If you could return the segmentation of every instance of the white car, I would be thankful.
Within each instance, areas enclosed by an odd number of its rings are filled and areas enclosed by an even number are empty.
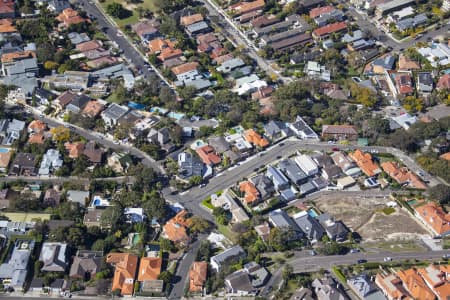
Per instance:
[[[392,261],[392,258],[390,257],[385,257],[384,260],[384,262],[387,262]]]

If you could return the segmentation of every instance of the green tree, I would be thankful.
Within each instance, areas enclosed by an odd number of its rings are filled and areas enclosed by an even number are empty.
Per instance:
[[[123,19],[128,17],[131,16],[132,12],[126,9],[120,4],[116,2],[112,2],[114,3],[109,4],[106,9],[107,13],[112,16],[119,19]]]
[[[441,204],[449,204],[450,202],[450,186],[448,186],[443,184],[439,184],[437,185],[429,188],[428,191],[430,198],[436,201],[437,201]]]
[[[198,185],[201,184],[203,180],[201,176],[192,176],[189,180],[189,182],[190,184],[196,186],[194,185]]]
[[[171,283],[172,275],[169,271],[165,271],[161,272],[158,276],[158,279],[161,280],[163,280],[166,285]]]
[[[190,226],[190,231],[193,233],[204,233],[208,231],[211,227],[211,224],[206,220],[198,216],[193,216],[190,220],[191,225]]]

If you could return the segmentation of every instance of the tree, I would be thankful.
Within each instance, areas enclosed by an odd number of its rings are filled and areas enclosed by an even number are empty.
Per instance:
[[[208,221],[198,216],[193,216],[195,217],[190,218],[190,223],[191,223],[190,227],[190,231],[194,233],[204,233],[208,231],[210,229],[211,225]]]
[[[172,242],[169,240],[164,238],[160,238],[160,248],[165,251],[170,251],[172,248]]]
[[[49,60],[44,63],[44,68],[47,70],[56,70],[58,67],[59,66],[57,62],[51,61]]]
[[[229,221],[228,214],[228,213],[224,208],[220,207],[215,207],[213,210],[213,214],[215,217],[218,224],[223,225],[227,225]]]
[[[144,193],[143,199],[142,206],[144,210],[149,217],[155,217],[158,219],[163,219],[166,214],[167,209],[167,205],[164,199],[158,191],[154,190],[150,191],[152,192],[148,192]]]
[[[198,248],[196,260],[199,261],[209,261],[212,253],[210,244],[208,240],[203,240],[200,245],[199,250]]]
[[[59,143],[61,142],[65,142],[69,141],[70,137],[70,129],[63,126],[58,126],[51,129],[50,128],[50,132],[54,141]]]
[[[119,19],[123,19],[128,17],[131,16],[132,12],[126,9],[120,4],[116,2],[112,2],[114,3],[109,4],[106,9],[107,13],[112,16]]]
[[[293,267],[289,264],[287,264],[283,267],[282,272],[282,277],[284,281],[285,279],[285,281],[289,279],[293,272]]]
[[[119,225],[119,221],[122,215],[122,210],[117,206],[111,206],[107,208],[106,208],[102,214],[100,220],[101,226],[104,227],[114,227],[118,225]]]
[[[446,185],[442,184],[437,185],[429,188],[428,191],[430,198],[434,200],[439,202],[441,204],[449,204],[450,202],[450,187]]]
[[[166,285],[171,283],[172,275],[169,271],[165,271],[161,272],[158,276],[158,279],[161,280],[163,280]]]
[[[195,175],[197,176],[193,176],[189,179],[189,183],[194,186],[198,185],[202,183],[203,179],[201,176]]]

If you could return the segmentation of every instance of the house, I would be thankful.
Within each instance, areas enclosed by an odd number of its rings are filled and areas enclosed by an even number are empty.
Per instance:
[[[94,226],[102,228],[109,227],[111,226],[108,224],[102,224],[101,218],[103,213],[106,210],[102,209],[92,208],[88,208],[84,216],[83,220],[83,224],[87,227],[92,227]]]
[[[323,169],[334,165],[334,163],[330,156],[325,153],[322,153],[321,152],[311,155],[311,157],[318,167]]]
[[[22,290],[24,283],[25,283],[28,271],[28,264],[32,253],[34,249],[35,243],[33,240],[23,240],[19,239],[15,240],[12,252],[4,261],[0,266],[0,277],[3,281],[5,288],[11,287],[18,291]]]
[[[317,299],[324,300],[347,300],[349,299],[346,295],[344,291],[342,290],[341,285],[336,282],[331,276],[327,276],[323,278],[317,278],[312,282],[312,286],[314,289],[316,296],[317,294]]]
[[[103,153],[102,149],[97,148],[95,142],[93,141],[89,141],[85,146],[83,154],[88,158],[91,163],[96,164],[100,164],[102,161]]]
[[[370,153],[365,153],[358,149],[353,152],[349,152],[349,157],[353,159],[362,171],[365,174],[369,177],[372,177],[381,173],[381,170],[375,162],[374,162]]]
[[[233,58],[224,62],[218,67],[215,69],[219,72],[225,73],[225,74],[229,73],[233,70],[239,67],[241,67],[245,65],[244,61],[240,58]]]
[[[148,45],[149,51],[152,54],[156,54],[161,53],[161,51],[167,48],[168,49],[174,50],[175,48],[175,42],[169,39],[156,38],[149,41]]]
[[[358,135],[357,131],[355,127],[351,125],[323,125],[322,128],[322,135],[321,133],[322,138],[328,140],[332,139],[335,140],[356,140],[358,136]]]
[[[352,34],[348,33],[344,34],[345,35],[341,38],[341,42],[346,44],[355,42],[360,40],[364,38],[364,35],[362,31],[360,30],[356,30],[351,33]]]
[[[174,67],[171,69],[172,73],[176,76],[178,81],[182,82],[194,80],[199,74],[197,68],[200,64],[197,62],[189,62]]]
[[[340,189],[342,190],[352,186],[355,184],[356,184],[356,182],[353,178],[352,176],[347,176],[345,177],[344,177],[337,179],[337,183],[336,186]]]
[[[295,222],[301,230],[305,233],[307,238],[309,239],[311,243],[315,243],[321,240],[323,235],[325,234],[325,231],[318,221],[314,218],[309,215],[307,211],[303,211],[294,215],[293,218]]]
[[[269,165],[267,168],[266,175],[273,183],[276,190],[280,191],[288,188],[289,187],[289,183],[288,179],[284,176],[280,170],[274,167]]]
[[[381,166],[384,171],[398,183],[401,185],[408,185],[413,188],[420,189],[426,189],[427,187],[425,183],[416,175],[410,171],[406,167],[400,168],[398,163],[389,161],[381,163]]]
[[[394,12],[411,5],[414,1],[415,0],[397,0],[393,1],[390,1],[382,3],[376,6],[376,10],[375,11],[377,16],[380,17],[384,16],[390,13]]]
[[[115,103],[113,103],[107,107],[101,114],[101,116],[107,126],[113,126],[117,125],[119,119],[127,113],[129,109],[127,107],[119,105]]]
[[[338,22],[329,24],[318,28],[313,31],[312,35],[314,38],[319,40],[324,39],[328,37],[333,33],[337,33],[343,31],[347,29],[347,23],[343,21],[342,22]]]
[[[188,229],[190,225],[190,221],[187,217],[187,210],[182,210],[174,217],[167,222],[163,227],[163,235],[172,242],[184,245],[188,245],[190,241],[190,237],[188,235]]]
[[[319,170],[318,166],[316,164],[309,155],[302,154],[301,155],[297,155],[294,159],[296,163],[304,173],[308,176],[312,176],[318,174]]]
[[[47,128],[47,124],[40,120],[33,120],[28,126],[28,133],[30,134],[43,133]]]
[[[160,24],[160,22],[155,19],[150,19],[152,20],[145,20],[132,25],[133,30],[141,40],[144,44],[148,44],[149,41],[156,38],[160,36],[159,28]]]
[[[244,194],[244,195],[243,199],[246,205],[252,206],[257,204],[261,200],[259,192],[253,183],[249,181],[244,181],[239,184],[239,191]]]
[[[260,88],[256,91],[252,93],[252,100],[259,100],[270,97],[274,91],[274,88],[271,86],[266,86]]]
[[[221,158],[216,154],[215,149],[208,145],[206,145],[196,149],[196,152],[205,165],[212,166],[219,164],[220,164],[221,160]]]
[[[178,154],[178,165],[179,169],[178,172],[178,176],[182,179],[188,179],[192,177],[193,176],[203,176],[206,171],[205,169],[205,165],[190,153],[188,152],[183,152]]]
[[[263,0],[254,0],[256,1],[245,2],[241,2],[234,4],[229,7],[229,10],[233,12],[233,15],[238,16],[245,14],[262,9],[265,5],[265,1]]]
[[[249,218],[244,209],[238,205],[236,201],[234,200],[233,196],[231,196],[228,189],[221,194],[223,195],[218,196],[214,194],[211,198],[211,202],[214,207],[221,207],[230,212],[232,216],[231,223],[241,223],[249,220]]]
[[[109,253],[106,258],[106,262],[112,264],[115,268],[111,291],[119,291],[121,295],[129,296],[133,295],[134,287],[134,283],[136,275],[138,264],[138,256],[132,254],[126,253]]]
[[[431,93],[433,90],[433,84],[434,86],[433,78],[430,72],[419,72],[417,75],[417,89],[419,92],[426,93]]]
[[[205,283],[207,278],[208,265],[206,262],[196,261],[192,263],[192,265],[189,272],[189,292],[194,293],[202,293],[204,288]]]
[[[100,115],[104,108],[104,106],[100,101],[96,100],[91,100],[87,102],[83,110],[82,109],[82,114],[87,116],[91,118],[95,118]]]
[[[43,264],[41,271],[50,272],[65,272],[68,265],[67,257],[66,256],[66,252],[67,244],[63,243],[55,242],[44,242],[40,254],[39,259]]]
[[[144,293],[154,293],[161,294],[164,290],[164,281],[162,280],[152,280],[150,281],[145,281],[141,282],[140,287],[141,291]]]
[[[223,136],[216,136],[208,138],[208,144],[212,147],[213,147],[216,153],[221,154],[222,154],[227,151],[230,150],[230,145],[225,139]]]
[[[421,67],[419,63],[409,58],[405,55],[404,54],[400,54],[398,64],[398,69],[402,71],[411,71],[420,70]]]
[[[140,261],[138,275],[137,280],[141,282],[157,280],[159,275],[160,275],[162,266],[162,258],[160,257],[143,257]]]
[[[79,203],[81,207],[85,207],[86,204],[89,199],[89,191],[73,190],[68,190],[66,194],[67,200],[67,201],[77,203]]]
[[[3,152],[0,152],[0,171],[1,173],[5,173],[6,172],[10,162],[12,155],[13,152],[11,151],[7,151]]]
[[[323,168],[322,167],[321,173],[322,177],[326,179],[327,180],[331,180],[340,177],[341,173],[341,168],[336,165],[331,165]]]
[[[371,72],[374,74],[383,74],[387,71],[393,70],[395,67],[395,57],[389,54],[384,54],[386,55],[381,56],[373,61],[371,64]]]
[[[183,15],[180,19],[180,25],[184,26],[188,26],[202,21],[204,20],[204,17],[199,13],[190,15],[184,16]]]
[[[41,293],[45,292],[44,291],[44,283],[42,278],[33,278],[30,284],[29,289],[30,292]]]
[[[48,149],[46,153],[44,155],[42,159],[40,167],[38,171],[39,176],[40,175],[49,175],[60,168],[63,164],[63,160],[61,159],[59,151],[55,149]]]
[[[58,295],[62,293],[67,287],[67,283],[65,279],[61,278],[57,278],[50,284],[49,289],[50,293],[54,295]]]
[[[210,258],[210,264],[212,269],[217,272],[221,271],[222,268],[225,264],[230,265],[234,262],[238,261],[246,257],[246,253],[245,252],[241,247],[242,246],[237,245],[222,252]]]
[[[17,153],[9,169],[9,175],[20,176],[34,176],[37,174],[36,169],[36,163],[37,161],[36,156],[30,153]]]
[[[421,26],[426,25],[427,21],[428,23],[428,18],[426,14],[422,13],[417,15],[413,17],[405,18],[398,21],[396,25],[398,30],[402,32],[410,29],[414,29]]]
[[[391,117],[390,120],[391,121],[390,124],[391,129],[394,129],[403,128],[406,130],[408,130],[412,124],[416,123],[419,119],[417,117],[408,113],[405,113],[395,117]]]
[[[296,240],[301,238],[305,235],[304,234],[300,228],[298,227],[297,223],[292,220],[284,210],[279,209],[272,211],[269,214],[269,223],[275,228],[277,228],[284,231],[288,231],[292,234],[291,238],[292,240]]]
[[[58,205],[59,205],[61,198],[61,192],[60,192],[54,188],[50,188],[48,189],[47,189],[44,195],[43,202],[46,206],[49,206],[54,207]]]
[[[23,132],[25,127],[25,122],[14,119],[11,120],[3,119],[1,120],[0,121],[0,135],[1,143],[2,145],[11,146],[15,141],[19,139]]]
[[[56,95],[50,91],[46,90],[47,89],[39,88],[39,87],[34,90],[34,95],[38,104],[43,105],[47,105],[53,100],[56,98]]]
[[[287,125],[287,124],[281,121],[279,121],[272,120],[264,125],[264,135],[268,138],[273,141],[275,141],[284,137],[286,137],[291,134],[290,133],[290,129]]]
[[[312,79],[319,80],[330,81],[331,79],[331,75],[330,71],[326,69],[326,66],[322,65],[321,66],[318,62],[312,61],[308,61],[307,65],[306,65],[304,70],[308,77]]]
[[[259,134],[253,129],[249,129],[244,131],[243,135],[246,141],[255,146],[260,148],[264,148],[268,146],[269,144],[268,140],[267,140]]]
[[[316,7],[322,6],[325,4],[325,0],[300,0],[298,4],[299,4],[300,7],[306,11],[308,11]]]
[[[317,135],[305,121],[299,116],[297,116],[295,122],[289,124],[289,127],[292,131],[298,138],[305,139],[318,139]]]
[[[314,8],[309,11],[309,17],[312,19],[314,19],[321,16],[325,14],[327,14],[336,9],[333,6],[329,5],[326,6],[318,7]]]
[[[436,87],[440,90],[450,90],[450,74],[445,74],[440,77]]]
[[[396,86],[396,91],[398,95],[403,96],[412,94],[414,91],[412,84],[412,79],[409,73],[403,72],[398,72],[391,75],[394,77],[394,81]]]
[[[357,296],[361,299],[367,300],[371,299],[375,299],[384,300],[385,298],[383,294],[370,279],[366,274],[363,274],[347,279],[347,283],[351,290],[356,293]]]
[[[412,299],[411,296],[403,285],[402,281],[394,274],[382,271],[376,274],[375,282],[380,289],[383,293],[389,300],[402,299]]]
[[[85,148],[85,144],[83,142],[79,142],[73,143],[66,142],[64,145],[66,150],[69,152],[69,157],[75,159],[79,157],[79,156],[83,154]]]
[[[68,37],[73,45],[76,45],[81,43],[86,42],[90,40],[90,37],[85,33],[70,32],[69,34],[68,32]]]
[[[263,222],[263,223],[254,227],[255,230],[258,235],[264,242],[268,241],[270,234],[270,227],[268,223],[267,222]]]
[[[437,297],[437,299],[450,299],[450,287],[449,270],[448,266],[431,264],[424,268],[420,268],[417,270],[426,283],[431,289]]]
[[[90,100],[91,99],[87,96],[83,94],[78,94],[74,96],[70,102],[70,103],[67,104],[66,109],[70,112],[77,114],[81,112],[85,107]]]
[[[66,71],[62,74],[56,74],[45,76],[42,80],[43,83],[47,83],[52,88],[69,89],[74,91],[78,91],[85,90],[89,87],[92,81],[91,73],[87,72],[77,71]]]
[[[318,221],[325,231],[330,240],[341,242],[345,241],[348,237],[348,235],[350,232],[347,228],[343,223],[342,221],[335,221],[329,214],[325,213],[323,213],[316,217],[317,222]]]
[[[243,270],[239,270],[229,275],[225,279],[225,287],[228,294],[232,294],[238,296],[252,296],[256,295],[256,290],[251,284],[249,274]]]
[[[442,207],[437,204],[433,202],[431,202],[424,205],[415,208],[415,214],[421,222],[423,222],[435,235],[440,236],[445,236],[450,234],[450,213],[445,213]]]
[[[3,19],[10,18],[14,19],[16,15],[15,6],[15,1],[11,0],[4,0],[0,2],[0,19]]]
[[[396,274],[403,283],[403,285],[412,297],[414,299],[434,300],[436,297],[435,295],[425,282],[422,277],[415,268],[404,270],[399,270]]]
[[[297,185],[299,185],[306,182],[308,178],[308,175],[291,159],[285,159],[281,161],[280,161],[278,165],[278,167],[286,176],[292,182]]]
[[[83,23],[87,21],[85,18],[81,17],[77,11],[71,8],[67,8],[62,11],[56,18],[56,20],[60,22],[59,27],[62,28],[67,28],[71,25],[76,24]]]
[[[81,279],[85,281],[89,281],[90,279],[95,278],[96,273],[100,271],[103,258],[103,251],[82,250],[78,250],[76,254],[73,259],[73,262],[70,269],[69,277],[75,279]]]
[[[275,191],[275,188],[273,183],[271,179],[266,176],[262,174],[257,175],[257,176],[250,178],[250,182],[252,182],[255,186],[258,191],[260,196],[262,200],[265,200],[272,196]]]

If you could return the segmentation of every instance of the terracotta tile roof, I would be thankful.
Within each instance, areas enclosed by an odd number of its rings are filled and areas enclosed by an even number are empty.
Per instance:
[[[418,274],[416,269],[409,269],[407,270],[401,270],[397,272],[397,276],[401,279],[405,287],[414,299],[429,300],[435,300],[435,295],[429,288],[424,281],[420,275]]]
[[[355,126],[351,125],[323,125],[322,130],[322,135],[356,135],[358,134],[356,129]]]
[[[268,140],[263,137],[254,130],[253,129],[249,129],[245,131],[244,132],[244,137],[246,141],[259,147],[263,148],[268,146],[269,144]]]
[[[161,272],[162,262],[162,258],[158,257],[157,258],[153,257],[145,257],[141,259],[139,268],[138,277],[138,281],[156,280]]]
[[[173,67],[171,70],[175,75],[178,75],[195,70],[196,70],[199,65],[199,63],[197,62],[189,62],[187,63]]]
[[[96,40],[90,40],[92,41],[83,42],[81,43],[76,45],[76,49],[81,52],[84,52],[101,48],[102,47],[102,43],[100,41]]]
[[[199,35],[198,35],[196,39],[198,45],[203,43],[208,44],[218,40],[218,39],[215,34],[211,33],[207,33]]]
[[[115,268],[112,286],[111,291],[120,290],[122,295],[132,295],[134,288],[134,282],[136,274],[138,261],[138,257],[135,255],[127,253],[109,253],[106,258],[106,262],[113,264]]]
[[[441,269],[440,266],[434,265],[430,265],[425,268],[421,268],[417,270],[427,284],[431,289],[438,297],[438,299],[450,299],[450,283],[447,278],[448,274],[446,274],[445,269]]]
[[[412,86],[412,80],[410,75],[406,73],[398,73],[396,74],[395,75],[395,81],[397,88],[398,92],[401,94],[408,94],[413,93],[414,90]]]
[[[76,24],[81,23],[86,21],[87,20],[81,17],[80,17],[77,11],[71,8],[66,8],[68,9],[63,10],[56,18],[58,21],[64,24],[64,26],[68,27],[73,24]]]
[[[324,14],[326,14],[331,12],[336,9],[332,6],[328,5],[328,6],[319,7],[311,9],[309,13],[310,18],[314,18],[313,19]]]
[[[95,163],[101,163],[103,152],[102,150],[97,148],[95,142],[93,141],[89,141],[85,146],[83,154],[87,156],[90,162]]]
[[[245,200],[246,204],[252,204],[256,202],[260,199],[260,195],[259,191],[256,188],[254,184],[248,181],[245,181],[240,183],[239,188],[241,192],[245,193],[244,198],[244,202]]]
[[[450,161],[450,152],[446,152],[448,153],[445,153],[441,155],[440,154],[440,159],[444,159],[445,160]]]
[[[166,48],[170,48],[171,49],[175,48],[175,42],[174,42],[169,39],[156,38],[156,39],[151,40],[148,45],[148,47],[150,51],[150,53],[157,53],[161,51]]]
[[[207,276],[207,266],[208,266],[206,262],[194,262],[191,267],[189,274],[189,281],[190,285],[189,290],[191,292],[201,292],[203,289]]]
[[[348,27],[347,26],[346,22],[336,22],[338,23],[334,23],[326,25],[322,27],[318,28],[313,31],[313,35],[317,37],[320,37],[325,36],[332,33],[341,31],[346,29]]]
[[[401,54],[399,58],[399,69],[402,70],[416,70],[421,68],[419,63],[406,57],[405,55]]]
[[[191,15],[182,17],[180,19],[180,24],[183,26],[188,26],[190,25],[204,20],[203,16],[202,15],[198,13],[198,14]]]
[[[431,202],[424,205],[415,208],[416,212],[426,224],[428,224],[434,231],[438,235],[450,232],[450,213],[445,213],[443,209],[437,203]]]
[[[69,103],[75,99],[76,95],[68,91],[66,91],[57,97],[56,100],[62,108],[65,108]]]
[[[13,24],[12,20],[10,19],[0,19],[0,33],[13,33],[18,31],[17,29]]]
[[[173,242],[187,244],[190,239],[187,233],[187,230],[190,225],[190,221],[187,217],[187,210],[182,210],[174,217],[167,222],[163,227],[164,234],[167,238]]]
[[[3,0],[1,1],[0,2],[0,14],[10,14],[15,12],[15,1],[11,0]]]
[[[394,274],[388,274],[386,275],[379,273],[376,276],[375,282],[390,299],[394,299],[411,300],[413,299],[402,285],[402,281]]]
[[[440,89],[450,89],[450,74],[445,74],[441,76],[437,84],[437,88]]]
[[[82,153],[83,154],[85,148],[85,144],[81,142],[72,143],[66,142],[65,144],[65,148],[69,153],[69,157],[74,159],[79,157]]]
[[[219,56],[214,58],[214,62],[219,65],[220,65],[226,61],[234,58],[234,56],[230,53],[226,54],[223,54],[225,55]]]
[[[6,53],[1,56],[1,62],[3,63],[7,62],[11,62],[29,58],[36,57],[36,55],[34,51],[32,51],[26,50],[28,51],[24,51],[16,52]]]
[[[7,151],[9,152],[1,152],[0,155],[0,168],[7,168],[11,159],[12,153],[12,151]]]
[[[381,173],[381,171],[377,164],[373,162],[372,157],[370,153],[365,153],[358,149],[356,151],[349,153],[349,157],[353,159],[360,168],[367,176],[371,177],[376,175],[377,174]]]
[[[44,132],[47,128],[47,126],[43,121],[39,120],[33,120],[28,126],[28,131],[34,133],[40,133]]]
[[[233,10],[235,13],[240,15],[264,8],[265,4],[265,0],[255,0],[257,1],[247,2],[241,2],[230,6],[230,10]]]
[[[404,167],[400,168],[398,163],[389,161],[390,162],[385,162],[381,163],[381,167],[386,173],[400,184],[404,184],[408,183],[411,187],[421,189],[425,189],[427,188],[425,184],[420,178],[414,174]]]
[[[252,26],[257,28],[259,27],[263,27],[271,25],[279,21],[279,19],[276,15],[270,14],[272,15],[263,15],[256,18],[250,21],[250,22]]]
[[[113,57],[108,55],[106,56],[101,57],[88,61],[87,64],[90,68],[97,68],[105,66],[114,64],[118,62],[120,60],[116,57]]]
[[[36,133],[38,134],[34,134],[29,137],[28,142],[30,144],[44,144],[45,140],[46,139],[44,134],[42,133]]]
[[[207,165],[216,165],[220,163],[221,162],[221,158],[216,154],[214,148],[208,145],[204,146],[196,149],[196,152],[204,163]]]
[[[169,59],[178,57],[182,56],[183,53],[181,49],[176,49],[164,48],[158,57],[161,61],[164,61]]]
[[[96,100],[90,100],[86,105],[84,109],[83,110],[83,114],[85,114],[93,118],[94,118],[100,114],[103,111],[104,107],[105,106],[98,101]]]

